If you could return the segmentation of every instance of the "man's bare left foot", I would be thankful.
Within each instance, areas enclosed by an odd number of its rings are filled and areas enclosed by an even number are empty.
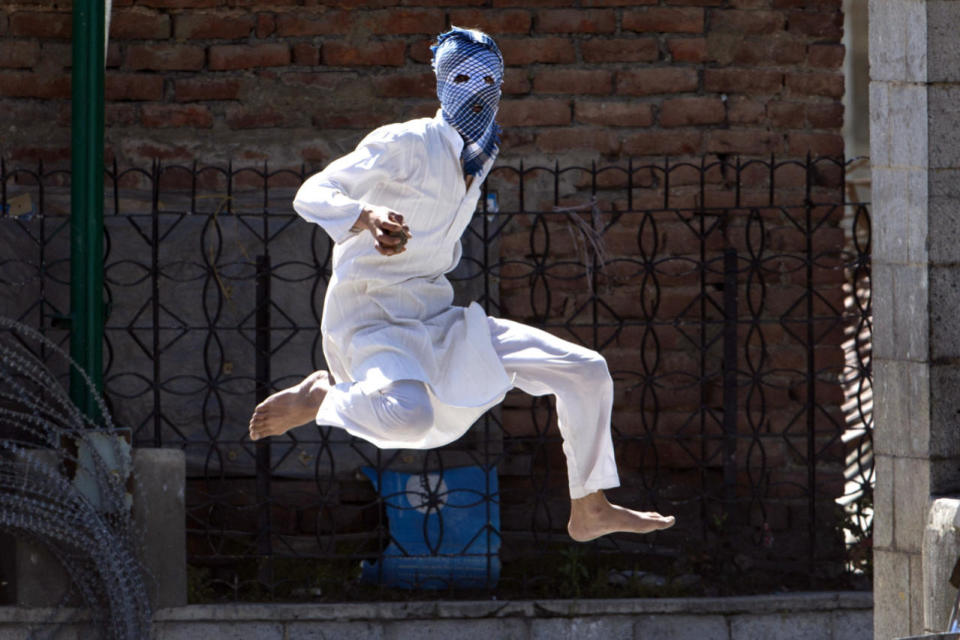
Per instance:
[[[607,500],[602,491],[597,491],[583,498],[571,500],[571,513],[568,525],[568,533],[575,541],[584,542],[609,534],[620,532],[647,533],[668,528],[674,525],[676,519],[672,516],[664,516],[655,512],[638,512],[612,504]]]
[[[256,406],[249,423],[249,435],[253,441],[264,437],[283,434],[290,429],[312,421],[327,392],[333,383],[327,371],[321,370],[313,373],[298,384],[275,393]]]

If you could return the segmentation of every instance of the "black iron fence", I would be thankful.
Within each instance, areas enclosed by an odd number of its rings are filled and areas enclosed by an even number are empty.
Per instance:
[[[324,366],[319,327],[332,246],[322,230],[296,218],[289,204],[306,171],[167,165],[107,171],[106,256],[106,395],[116,422],[130,428],[137,446],[183,448],[188,460],[188,534],[191,600],[265,598],[334,600],[421,597],[423,589],[497,597],[680,595],[868,585],[872,486],[870,366],[869,217],[866,203],[844,201],[844,163],[828,159],[746,161],[720,157],[689,163],[626,164],[606,167],[498,167],[487,182],[475,220],[464,237],[464,260],[452,275],[460,301],[477,299],[490,313],[528,322],[604,353],[617,385],[613,430],[623,487],[608,492],[621,503],[678,515],[676,527],[650,536],[613,536],[580,546],[565,536],[568,505],[562,455],[551,400],[512,393],[459,441],[438,451],[379,450],[336,429],[309,424],[262,443],[246,439],[247,422],[256,401]],[[64,343],[69,337],[68,172],[0,167],[0,297],[3,312]]]

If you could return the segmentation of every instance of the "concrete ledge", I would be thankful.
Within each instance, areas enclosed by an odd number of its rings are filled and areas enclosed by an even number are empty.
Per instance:
[[[872,640],[872,594],[868,592],[826,592],[719,598],[685,598],[598,600],[466,601],[310,604],[247,604],[195,605],[162,609],[155,612],[152,640],[314,640],[334,638],[341,640],[421,640],[426,637],[448,637],[460,640],[552,640],[563,637],[584,640],[767,640],[771,638],[803,638],[807,640]],[[22,640],[28,628],[50,630],[56,621],[68,627],[84,620],[82,615],[74,617],[76,610],[32,609],[0,607],[0,640]]]
[[[513,601],[464,601],[310,604],[258,604],[195,605],[157,610],[154,621],[277,621],[310,620],[349,621],[353,620],[466,619],[517,617],[533,618],[667,614],[721,615],[791,613],[873,608],[873,592],[815,592],[754,596],[707,598],[671,598]]]

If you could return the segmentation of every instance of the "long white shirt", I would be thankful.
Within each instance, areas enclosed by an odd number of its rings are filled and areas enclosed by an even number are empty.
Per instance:
[[[512,384],[491,343],[487,317],[476,302],[465,308],[452,305],[454,291],[445,274],[455,268],[461,257],[460,238],[474,214],[482,184],[492,164],[491,160],[467,190],[460,162],[463,139],[437,112],[436,116],[381,127],[365,137],[354,151],[338,159],[302,184],[292,206],[302,218],[321,225],[335,242],[332,260],[332,275],[327,290],[321,327],[325,358],[338,386],[357,383],[364,393],[372,393],[397,380],[418,380],[427,384],[434,410],[435,426],[417,442],[382,440],[374,443],[381,447],[433,448],[458,439],[485,410],[500,401]],[[384,206],[403,215],[412,235],[402,254],[386,257],[377,252],[370,233],[350,231],[365,204]],[[317,415],[317,423],[343,426],[330,393]]]

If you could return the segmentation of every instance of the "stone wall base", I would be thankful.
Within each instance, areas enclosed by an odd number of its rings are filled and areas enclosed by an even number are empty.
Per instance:
[[[424,638],[455,638],[459,640],[554,640],[568,638],[579,640],[769,640],[775,638],[802,638],[806,640],[872,640],[872,596],[871,592],[828,592],[721,598],[681,598],[605,600],[457,601],[390,603],[194,605],[157,610],[155,617],[153,640],[387,640],[420,640]],[[0,607],[0,640],[26,639],[29,628],[41,629],[58,620],[70,620],[69,611]],[[73,621],[60,637],[70,640],[86,638],[82,621]]]

